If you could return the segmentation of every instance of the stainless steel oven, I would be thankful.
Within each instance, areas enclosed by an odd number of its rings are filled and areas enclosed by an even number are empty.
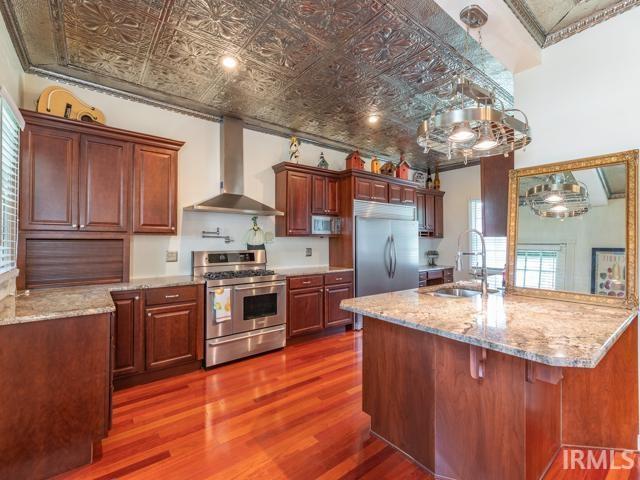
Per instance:
[[[206,279],[207,290],[206,305],[206,340],[205,347],[207,367],[270,350],[284,347],[286,338],[286,284],[283,276],[266,269],[266,257],[264,251],[231,251],[227,252],[192,252],[193,276],[200,275]]]

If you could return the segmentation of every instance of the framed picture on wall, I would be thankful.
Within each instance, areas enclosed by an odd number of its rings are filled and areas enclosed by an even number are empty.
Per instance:
[[[592,248],[592,254],[591,293],[601,295],[619,297],[624,298],[626,286],[626,254],[624,248]]]

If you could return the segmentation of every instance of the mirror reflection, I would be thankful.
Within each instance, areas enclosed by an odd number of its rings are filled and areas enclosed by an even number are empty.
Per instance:
[[[568,170],[548,175],[536,175],[520,177],[518,185],[519,199],[515,275],[515,286],[520,287],[594,294],[612,297],[624,298],[626,293],[626,165],[622,163],[587,169]]]

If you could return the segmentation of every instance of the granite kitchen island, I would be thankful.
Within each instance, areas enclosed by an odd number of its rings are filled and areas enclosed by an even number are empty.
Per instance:
[[[541,478],[562,445],[592,446],[604,448],[637,449],[638,423],[637,310],[503,294],[457,298],[436,296],[434,292],[447,286],[437,286],[345,300],[341,308],[364,316],[363,351],[363,410],[371,416],[371,431],[412,458],[437,476],[462,480]]]

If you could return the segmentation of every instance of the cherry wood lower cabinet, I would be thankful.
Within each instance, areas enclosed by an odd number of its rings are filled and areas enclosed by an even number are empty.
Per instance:
[[[596,368],[563,368],[548,366],[365,316],[363,336],[363,410],[371,416],[371,428],[373,432],[410,456],[438,477],[462,480],[536,480],[541,478],[563,444],[635,450],[638,432],[638,344],[636,319]]]
[[[116,306],[115,330],[114,381],[116,389],[150,381],[199,368],[203,359],[204,325],[204,285],[190,285],[184,286],[117,292],[112,292],[112,297]]]
[[[339,305],[342,300],[353,297],[353,271],[326,274],[295,277],[290,277],[287,282],[287,301],[288,305],[287,312],[288,336],[292,337],[319,332],[326,328],[353,324],[353,315],[340,309]]]
[[[111,404],[111,360],[112,314],[102,314],[45,320],[0,326],[0,453],[0,479],[29,480],[49,478],[61,473],[92,462],[96,446],[105,437],[110,426]]]

